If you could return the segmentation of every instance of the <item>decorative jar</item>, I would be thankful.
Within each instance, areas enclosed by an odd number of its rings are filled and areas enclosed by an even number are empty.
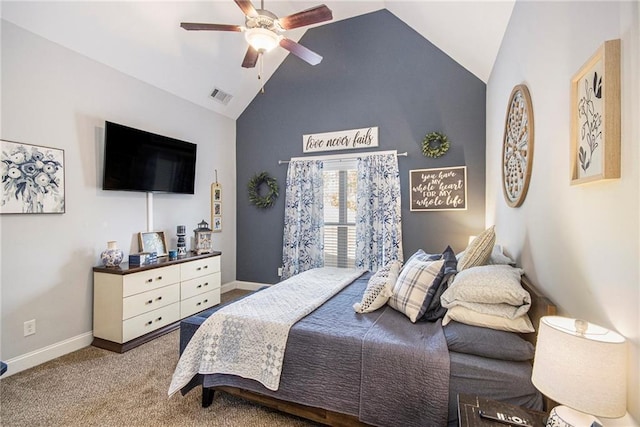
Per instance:
[[[101,259],[104,265],[108,267],[113,267],[117,266],[122,262],[124,254],[123,251],[117,248],[117,241],[109,241],[107,244],[107,249],[101,253]]]

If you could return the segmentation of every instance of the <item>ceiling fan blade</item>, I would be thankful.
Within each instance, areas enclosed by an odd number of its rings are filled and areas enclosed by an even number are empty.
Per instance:
[[[258,60],[259,54],[259,52],[251,46],[249,46],[243,60],[242,67],[247,68],[251,68],[255,67]]]
[[[235,0],[235,3],[238,5],[245,15],[250,16],[256,16],[257,14],[256,10],[252,4],[252,2],[248,0]]]
[[[321,5],[279,19],[280,24],[283,29],[288,30],[316,23],[327,21],[332,19],[332,11],[325,5]]]
[[[183,22],[180,26],[186,30],[190,30],[191,31],[195,30],[214,31],[233,31],[238,32],[242,31],[242,27],[238,25],[219,24],[197,23],[191,23]]]
[[[280,46],[312,65],[317,65],[322,61],[323,57],[307,48],[287,38],[283,37],[280,41]]]

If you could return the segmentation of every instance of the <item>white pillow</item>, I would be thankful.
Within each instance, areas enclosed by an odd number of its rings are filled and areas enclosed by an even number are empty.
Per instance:
[[[527,314],[514,319],[487,314],[479,313],[462,306],[456,306],[448,309],[442,321],[442,326],[446,325],[452,320],[470,325],[490,328],[500,330],[523,333],[536,332]]]
[[[393,296],[389,299],[388,303],[391,307],[407,316],[414,324],[423,314],[426,309],[423,305],[429,289],[433,284],[444,263],[443,259],[435,261],[421,261],[416,259],[404,265],[396,283],[393,289]]]
[[[384,267],[378,270],[369,280],[361,301],[353,306],[356,313],[366,313],[375,311],[386,304],[388,300],[392,295],[392,290],[397,279],[401,264],[401,261],[393,261]]]
[[[489,304],[498,304],[503,303],[518,307],[525,305],[530,306],[531,302],[530,294],[521,287],[521,276],[525,272],[521,269],[512,267],[508,265],[485,265],[487,266],[472,267],[457,273],[452,283],[441,297],[441,302],[444,307],[452,307],[458,301]]]
[[[516,265],[515,261],[507,255],[505,254],[501,245],[496,244],[493,248],[488,264],[502,264],[514,266]]]

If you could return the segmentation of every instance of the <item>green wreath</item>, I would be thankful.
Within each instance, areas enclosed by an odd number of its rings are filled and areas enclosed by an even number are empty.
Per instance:
[[[261,209],[272,207],[279,194],[279,188],[276,179],[269,176],[267,172],[263,172],[253,176],[248,184],[249,199],[250,203]],[[260,195],[260,188],[265,183],[269,190],[267,194],[263,196]]]
[[[422,153],[426,156],[434,158],[440,157],[446,153],[450,147],[450,143],[446,135],[439,132],[431,132],[424,137],[422,144]]]

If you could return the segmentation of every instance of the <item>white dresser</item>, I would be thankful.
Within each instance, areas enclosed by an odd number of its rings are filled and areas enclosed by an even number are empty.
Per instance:
[[[94,281],[93,345],[113,351],[123,352],[177,328],[180,320],[216,305],[220,303],[220,287],[221,283],[220,266],[221,252],[216,252],[211,254],[188,256],[172,261],[161,261],[155,264],[136,267],[130,267],[125,263],[118,267],[93,267]]]

